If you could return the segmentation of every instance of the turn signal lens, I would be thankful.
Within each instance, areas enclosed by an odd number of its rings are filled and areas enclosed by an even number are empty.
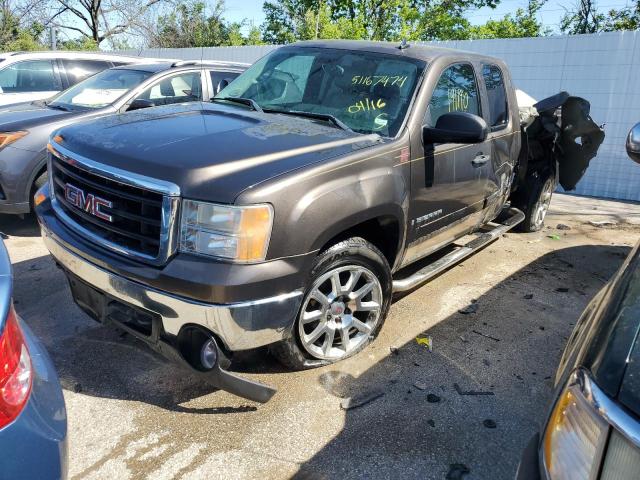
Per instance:
[[[25,131],[18,131],[16,132],[0,132],[0,149],[10,144],[27,135],[29,133]]]
[[[544,460],[550,479],[579,480],[594,478],[592,474],[599,468],[599,459],[607,438],[608,426],[604,419],[590,406],[582,394],[578,385],[571,380],[556,403],[545,432],[544,441]]]
[[[13,307],[11,307],[7,316],[3,331],[0,337],[0,429],[12,422],[21,412],[29,397],[32,384],[32,366],[30,356],[17,320]]]

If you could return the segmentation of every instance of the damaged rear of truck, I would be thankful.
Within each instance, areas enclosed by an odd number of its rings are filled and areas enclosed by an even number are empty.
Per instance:
[[[596,155],[605,137],[604,128],[596,124],[590,116],[590,105],[587,100],[562,92],[537,102],[519,92],[522,145],[516,168],[511,197],[512,204],[527,214],[519,229],[526,232],[536,231],[542,228],[545,214],[551,199],[551,195],[558,183],[566,191],[573,191],[584,175],[591,161]]]

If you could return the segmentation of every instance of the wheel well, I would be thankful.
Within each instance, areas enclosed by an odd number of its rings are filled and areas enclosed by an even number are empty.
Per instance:
[[[44,165],[40,168],[32,179],[31,185],[29,185],[30,193],[32,189],[33,191],[33,187],[38,179],[43,174],[47,171],[47,166],[45,162],[45,165]]]
[[[384,216],[371,219],[356,225],[336,235],[326,242],[321,249],[322,251],[337,243],[348,238],[355,237],[359,237],[363,238],[378,248],[384,255],[391,267],[393,267],[398,252],[399,242],[399,224],[397,218],[390,216]]]

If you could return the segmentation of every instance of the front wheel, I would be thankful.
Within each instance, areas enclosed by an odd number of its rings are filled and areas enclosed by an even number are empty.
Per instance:
[[[556,187],[555,176],[551,171],[545,174],[537,174],[532,177],[530,185],[525,194],[524,204],[520,206],[523,210],[525,214],[525,218],[519,227],[520,231],[527,232],[536,232],[543,228],[545,219],[551,203],[552,195]]]
[[[285,366],[297,370],[311,368],[336,362],[354,355],[370,343],[380,329],[387,315],[391,300],[392,277],[387,260],[377,248],[362,238],[354,237],[336,244],[320,254],[317,258],[290,338],[273,347],[272,352]]]

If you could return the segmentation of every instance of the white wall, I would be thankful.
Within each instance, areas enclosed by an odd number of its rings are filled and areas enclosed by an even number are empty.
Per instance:
[[[540,99],[566,89],[570,94],[584,97],[591,102],[591,115],[595,122],[605,124],[606,139],[582,181],[578,185],[576,194],[640,201],[640,166],[631,161],[626,155],[624,144],[629,130],[636,122],[640,122],[640,31],[586,35],[515,39],[433,42],[442,46],[483,53],[504,59],[510,67],[516,85],[534,97]],[[153,49],[126,53],[152,57],[223,60],[253,62],[276,47],[272,46],[255,46],[251,47],[221,47],[182,49]]]

